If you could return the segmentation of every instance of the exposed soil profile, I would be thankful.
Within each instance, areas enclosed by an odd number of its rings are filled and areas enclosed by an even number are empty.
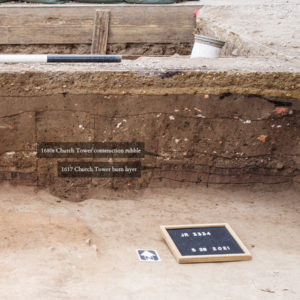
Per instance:
[[[287,183],[292,184],[299,176],[300,133],[299,100],[227,93],[219,95],[200,94],[192,95],[167,95],[163,96],[147,95],[60,95],[16,98],[12,97],[1,97],[1,104],[4,109],[1,118],[1,143],[0,156],[2,181],[49,187],[52,192],[60,197],[80,200],[88,198],[100,188],[106,188],[116,190],[134,190],[152,186],[173,186],[201,184],[242,184],[265,183],[270,184]],[[93,159],[76,159],[36,158],[36,142],[63,142],[144,142],[146,151],[152,153],[141,159],[143,169],[141,178],[57,178],[57,161],[89,161]],[[132,159],[114,159],[113,161],[127,161]],[[98,161],[107,161],[107,159],[94,159]]]
[[[141,44],[137,43],[126,43],[121,44],[107,44],[107,54],[135,55],[172,55],[176,54],[181,55],[190,55],[192,48],[192,43],[158,43],[154,44],[146,43]],[[37,53],[46,54],[91,54],[91,44],[74,44],[66,45],[62,44],[52,45],[38,45],[0,45],[0,53],[5,54],[39,54]]]
[[[61,300],[103,299],[116,300],[171,300],[228,299],[237,300],[276,299],[299,300],[300,250],[300,61],[299,0],[254,0],[250,2],[238,0],[201,0],[167,5],[105,4],[68,2],[57,6],[20,2],[4,2],[0,4],[0,54],[88,54],[92,52],[123,55],[120,63],[0,63],[0,299]],[[251,253],[252,260],[240,262],[178,264],[160,232],[161,225],[213,224],[228,223]],[[145,147],[144,156],[58,155],[40,155],[40,143],[47,144],[97,145],[130,144]],[[122,165],[140,167],[141,176],[75,176],[68,168],[77,164],[88,169],[93,165],[117,166]],[[194,44],[193,33],[225,41],[218,58],[189,58]],[[138,260],[137,251],[156,250],[162,261],[146,262]]]

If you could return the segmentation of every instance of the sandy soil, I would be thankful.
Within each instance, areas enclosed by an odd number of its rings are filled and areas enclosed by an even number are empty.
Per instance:
[[[280,59],[256,58],[248,58],[190,59],[186,57],[176,57],[156,58],[142,57],[136,60],[125,60],[120,64],[96,64],[91,66],[87,64],[0,64],[0,90],[1,96],[31,96],[65,94],[81,94],[94,93],[110,95],[115,94],[149,94],[154,95],[177,94],[221,94],[225,93],[250,94],[257,94],[266,96],[300,98],[299,81],[299,66],[290,61]]]
[[[258,1],[234,1],[230,0],[222,1],[204,1],[200,2],[203,6],[199,11],[197,20],[200,33],[206,35],[215,36],[226,41],[222,54],[240,56],[265,56],[272,57],[276,56],[294,59],[295,63],[299,64],[300,42],[300,36],[297,27],[300,11],[299,1]]]
[[[112,194],[110,200],[89,200],[79,203],[61,201],[44,191],[36,192],[30,188],[1,185],[0,190],[0,236],[1,240],[0,253],[0,299],[155,299],[226,299],[299,299],[300,256],[299,219],[300,203],[299,191],[278,186],[277,191],[267,191],[262,189],[201,187],[185,189],[163,189],[147,190],[142,194],[129,196],[125,194],[121,202]],[[237,262],[178,265],[160,235],[159,225],[166,224],[204,223],[228,221],[252,253],[253,257],[251,261]],[[138,260],[135,249],[157,249],[163,261],[157,263],[145,263]]]
[[[124,72],[134,72],[148,75],[169,71],[209,71],[230,72],[234,73],[239,72],[245,73],[256,72],[266,73],[271,72],[279,72],[300,73],[300,64],[295,64],[295,60],[286,60],[275,58],[271,60],[266,57],[247,58],[243,57],[237,58],[228,57],[213,59],[199,58],[191,59],[186,56],[175,55],[170,57],[142,57],[132,60],[123,59],[121,63],[109,63],[93,64],[75,63],[46,64],[34,63],[30,64],[14,63],[0,63],[0,74],[8,72],[17,72],[21,73],[28,72],[68,72],[72,73],[77,72],[109,72],[113,71]]]

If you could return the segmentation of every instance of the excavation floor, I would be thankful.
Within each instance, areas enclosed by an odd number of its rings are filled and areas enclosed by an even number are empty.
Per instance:
[[[60,200],[43,191],[36,192],[31,188],[1,185],[0,190],[0,299],[7,299],[119,299],[279,299],[299,299],[300,255],[299,215],[300,205],[299,190],[276,187],[276,191],[268,191],[264,188],[201,187],[173,189],[149,189],[140,194],[125,195],[117,194],[97,196],[100,200],[91,199],[84,202],[74,203]],[[213,223],[228,222],[234,229],[253,255],[252,261],[179,265],[160,236],[159,225],[168,224]],[[155,263],[138,261],[135,249],[156,249],[163,260]]]

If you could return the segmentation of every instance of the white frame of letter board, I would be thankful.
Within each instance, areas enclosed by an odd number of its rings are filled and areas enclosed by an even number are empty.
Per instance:
[[[187,263],[208,262],[234,261],[251,260],[252,257],[249,251],[236,234],[230,226],[229,224],[225,223],[220,223],[218,224],[201,224],[179,225],[164,225],[160,226],[162,235],[170,249],[172,253],[175,257],[178,263]],[[226,254],[206,255],[202,255],[182,256],[171,237],[166,230],[171,229],[196,228],[205,228],[207,227],[226,227],[229,232],[233,238],[237,243],[243,251],[245,253],[231,254]]]

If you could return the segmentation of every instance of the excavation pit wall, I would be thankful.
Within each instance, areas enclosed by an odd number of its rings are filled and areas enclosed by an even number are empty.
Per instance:
[[[152,74],[141,72],[113,71],[78,71],[78,65],[73,72],[53,72],[46,67],[31,69],[26,65],[21,72],[14,72],[18,65],[6,65],[11,67],[10,71],[0,73],[0,181],[15,184],[33,185],[42,188],[49,188],[52,193],[62,198],[81,200],[91,197],[100,190],[137,190],[152,186],[176,186],[200,184],[263,184],[298,183],[300,174],[300,124],[299,75],[290,73],[238,73],[210,71],[182,71],[166,69]],[[79,158],[37,158],[37,142],[135,142],[145,142],[145,150],[152,154],[140,159],[143,168],[141,178],[62,178],[57,176],[57,161],[88,161],[117,162],[135,161],[138,159]]]

